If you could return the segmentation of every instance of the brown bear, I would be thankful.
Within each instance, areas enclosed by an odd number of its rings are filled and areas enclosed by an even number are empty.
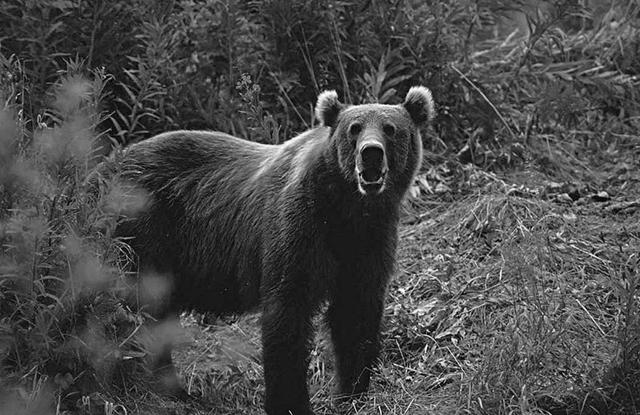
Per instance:
[[[153,308],[158,319],[174,316],[183,309],[219,314],[260,310],[266,390],[265,409],[269,415],[312,414],[306,378],[313,330],[312,317],[328,301],[327,321],[331,332],[341,396],[351,397],[366,392],[380,349],[380,332],[386,287],[394,269],[401,202],[421,163],[422,149],[419,128],[433,119],[434,107],[430,91],[423,86],[412,87],[401,105],[343,105],[334,90],[320,93],[315,111],[321,126],[305,132],[280,145],[258,144],[218,132],[178,131],[164,133],[129,147],[123,157],[122,178],[145,190],[150,197],[143,212],[122,222],[117,234],[131,237],[131,246],[138,258],[139,272],[168,276],[171,285],[167,297]],[[169,347],[159,354],[158,365],[173,372]]]

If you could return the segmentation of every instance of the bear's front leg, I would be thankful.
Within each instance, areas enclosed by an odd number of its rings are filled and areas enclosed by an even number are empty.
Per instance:
[[[368,390],[372,371],[377,361],[380,350],[380,327],[384,301],[384,287],[379,284],[359,284],[355,281],[344,278],[338,284],[338,288],[333,295],[327,314],[327,318],[331,331],[339,382],[339,398],[344,399],[361,395]]]
[[[276,298],[266,298],[263,302],[262,331],[263,351],[263,360],[266,389],[265,409],[268,415],[313,415],[310,406],[307,379],[307,372],[310,349],[310,341],[313,331],[311,317],[311,307],[309,302],[305,300],[306,296],[298,292],[287,292],[281,289]]]

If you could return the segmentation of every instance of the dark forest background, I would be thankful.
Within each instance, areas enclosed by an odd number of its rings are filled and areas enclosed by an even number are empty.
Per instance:
[[[207,413],[260,413],[262,390],[256,329],[251,318],[222,321],[205,316],[183,316],[189,334],[167,333],[171,341],[187,343],[177,358],[190,391],[204,402],[178,403],[149,394],[144,361],[151,347],[142,322],[149,317],[121,300],[132,291],[124,276],[132,256],[125,241],[110,236],[121,213],[133,211],[143,203],[94,167],[101,162],[117,173],[120,148],[169,129],[218,129],[250,140],[278,144],[315,125],[313,110],[318,92],[334,88],[346,103],[399,103],[411,86],[421,84],[432,89],[438,113],[433,126],[423,132],[425,161],[406,203],[398,272],[386,310],[385,353],[370,400],[353,404],[352,413],[592,414],[640,413],[639,335],[637,257],[640,246],[640,176],[638,172],[640,117],[640,5],[637,1],[559,0],[538,1],[432,0],[255,0],[0,0],[0,414]],[[331,354],[321,340],[311,362],[311,383],[319,413],[333,414]],[[137,287],[144,296],[154,287]]]

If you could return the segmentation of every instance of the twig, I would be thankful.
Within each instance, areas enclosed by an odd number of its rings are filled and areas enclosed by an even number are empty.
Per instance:
[[[119,347],[120,348],[122,348],[128,341],[132,339],[135,335],[143,326],[142,324],[138,324],[135,328],[124,340],[120,342]]]
[[[600,332],[602,335],[602,336],[606,338],[607,336],[606,334],[601,327],[596,321],[591,314],[577,298],[576,297],[576,301],[582,309],[586,312],[588,316]]]
[[[338,59],[338,66],[339,72],[343,85],[343,91],[346,100],[349,105],[353,103],[351,96],[344,64],[342,57],[341,50],[341,43],[337,27],[335,20],[331,20],[332,25],[332,29],[330,32],[334,46],[337,59]]]
[[[282,84],[275,73],[269,70],[269,74],[273,79],[276,83],[280,91],[284,96],[287,101],[291,106],[298,117],[303,123],[305,126],[305,128],[310,128],[309,124],[306,121],[302,116],[292,101],[287,92],[284,88]]]
[[[505,126],[511,135],[514,141],[517,137],[505,119],[496,107],[482,91],[479,87],[458,69],[453,65],[451,65],[452,69],[462,77],[475,91],[479,93],[482,97],[489,105]]]
[[[635,210],[639,207],[640,207],[640,199],[638,199],[633,201],[616,203],[606,207],[605,211],[612,213],[617,213],[621,211],[632,209]]]

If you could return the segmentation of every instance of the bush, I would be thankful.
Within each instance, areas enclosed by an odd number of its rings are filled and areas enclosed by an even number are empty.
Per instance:
[[[117,217],[104,201],[114,201],[114,183],[103,180],[95,170],[96,155],[104,141],[97,128],[104,119],[99,109],[108,77],[102,70],[86,71],[76,63],[70,61],[58,80],[52,87],[51,108],[44,112],[31,132],[18,106],[12,104],[25,90],[12,80],[22,79],[21,67],[13,60],[7,60],[3,69],[2,102],[7,103],[1,111],[0,154],[4,172],[0,179],[0,193],[2,204],[0,230],[0,353],[3,387],[20,388],[19,375],[28,373],[37,386],[33,393],[42,393],[42,403],[36,400],[29,405],[46,405],[49,394],[55,392],[63,401],[79,399],[82,394],[110,388],[123,382],[114,380],[136,372],[132,365],[143,356],[132,334],[142,323],[142,315],[131,312],[123,301],[122,290],[127,289],[122,270],[127,254],[126,245],[110,236]],[[20,401],[1,402],[0,406],[21,405]]]

